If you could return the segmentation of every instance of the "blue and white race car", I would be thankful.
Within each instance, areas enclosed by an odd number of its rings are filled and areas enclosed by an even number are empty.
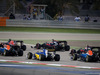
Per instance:
[[[30,59],[36,59],[42,61],[50,61],[55,60],[56,61],[60,61],[60,55],[59,54],[55,54],[55,52],[52,53],[45,49],[42,49],[44,50],[40,52],[38,51],[35,53],[34,54],[30,52],[27,54],[27,58]]]
[[[100,47],[91,47],[88,49],[80,49],[76,51],[77,50],[72,49],[70,53],[71,55],[71,59],[74,60],[80,60],[88,62],[93,62],[100,61]]]

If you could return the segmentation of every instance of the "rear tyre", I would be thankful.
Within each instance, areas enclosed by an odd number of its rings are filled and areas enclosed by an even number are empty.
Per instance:
[[[54,58],[56,62],[57,61],[60,61],[60,55],[58,54],[56,54]]]
[[[93,62],[95,62],[99,61],[99,57],[97,53],[94,53],[92,57],[93,57]]]
[[[20,48],[23,49],[24,52],[26,49],[26,45],[24,45]]]
[[[39,59],[40,61],[44,61],[45,59],[45,55],[41,54],[40,56],[39,54]]]
[[[48,57],[46,59],[47,61],[51,61],[52,59],[52,58],[51,54],[48,54]]]
[[[27,58],[29,59],[32,59],[33,54],[30,52],[27,54]]]
[[[70,50],[70,46],[68,45],[66,46],[65,47],[65,51],[69,51]]]
[[[86,61],[87,62],[91,62],[92,61],[92,57],[87,55],[86,58],[85,62]]]
[[[23,56],[23,50],[19,50],[21,51],[18,51],[18,56]]]

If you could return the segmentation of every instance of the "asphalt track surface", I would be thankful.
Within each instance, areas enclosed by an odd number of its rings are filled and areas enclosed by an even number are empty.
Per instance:
[[[60,40],[100,40],[100,34],[87,34],[73,33],[44,33],[30,32],[0,32],[0,39],[6,39],[10,38],[15,39],[28,39],[41,40],[49,40],[53,39]]]
[[[57,67],[44,66],[38,65],[27,65],[13,64],[7,64],[1,63],[0,66],[0,75],[99,75],[100,74],[100,70],[89,70],[79,69],[71,68]]]
[[[43,74],[48,75],[90,75],[90,74],[94,75],[98,75],[100,74],[100,70],[83,69],[70,68],[66,67],[68,68],[60,67],[53,67],[38,65],[30,65],[32,66],[28,65],[17,64],[5,63],[1,63],[0,61],[0,75],[26,75],[30,74],[28,75],[45,75]],[[10,39],[8,38],[15,39],[25,39],[30,40],[28,39],[37,40],[48,40],[53,39],[60,40],[64,39],[62,40],[100,40],[100,34],[76,34],[70,33],[72,34],[68,33],[34,33],[30,32],[32,33],[26,32],[27,33],[19,32],[0,32],[0,39]],[[60,54],[61,58],[62,59],[58,62],[54,61],[41,61],[43,62],[36,60],[30,60],[26,58],[26,54],[29,52],[33,52],[34,53],[38,50],[32,49],[30,46],[32,45],[27,45],[27,50],[25,51],[23,56],[21,57],[12,56],[4,57],[5,56],[0,56],[0,59],[7,60],[23,61],[32,62],[41,63],[56,64],[71,65],[78,66],[99,67],[100,69],[100,62],[89,62],[77,61],[73,61],[71,60],[69,55],[69,51],[65,52],[57,52],[57,54]]]

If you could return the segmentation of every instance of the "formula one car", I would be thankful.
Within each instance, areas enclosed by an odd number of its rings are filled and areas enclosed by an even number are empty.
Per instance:
[[[4,44],[4,47],[0,47],[0,54],[6,56],[18,56],[16,55],[20,56],[23,56],[23,50],[18,46],[13,46],[8,44]]]
[[[54,41],[56,40],[52,41],[54,42],[48,43],[47,42],[42,44],[37,43],[35,47],[37,49],[43,48],[44,49],[55,49],[55,51],[64,51],[62,50],[69,51],[70,50],[70,46],[68,44],[67,46],[67,41]]]
[[[87,46],[87,49],[80,49],[76,51],[75,49],[72,49],[70,53],[71,55],[71,59],[76,60],[78,59],[84,61],[89,62],[93,62],[100,61],[100,47],[95,47],[91,46],[89,49]]]
[[[16,46],[19,46],[24,52],[26,49],[26,45],[24,45],[24,42],[19,40],[15,41],[17,40],[13,40],[9,39],[10,40],[6,43],[14,46],[18,45]]]
[[[30,59],[36,59],[42,61],[50,61],[55,60],[56,61],[60,61],[60,55],[59,54],[55,54],[55,52],[52,53],[45,49],[42,50],[44,51],[38,52],[37,50],[37,52],[33,54],[30,52],[27,54],[27,58]]]

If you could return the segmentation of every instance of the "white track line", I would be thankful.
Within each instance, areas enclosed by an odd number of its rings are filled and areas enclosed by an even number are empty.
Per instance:
[[[67,65],[55,64],[50,64],[42,63],[30,62],[20,61],[8,60],[4,60],[0,59],[0,62],[4,62],[15,63],[27,64],[31,64],[44,65],[50,66],[63,67],[69,67],[76,68],[89,69],[96,69],[100,70],[100,68],[98,67],[93,67],[83,66],[79,66]],[[0,66],[1,66],[1,65],[0,64]],[[3,64],[3,66],[4,66],[4,65]],[[11,66],[11,65],[10,64],[10,66]]]

